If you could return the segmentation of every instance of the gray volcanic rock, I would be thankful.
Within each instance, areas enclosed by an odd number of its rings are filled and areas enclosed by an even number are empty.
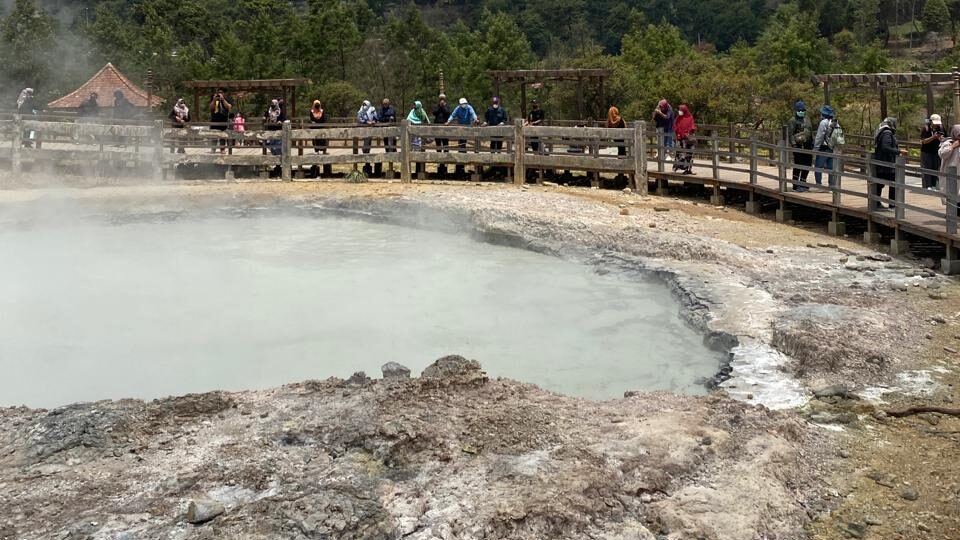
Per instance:
[[[388,362],[381,367],[383,378],[390,379],[409,378],[411,373],[410,369],[396,362]]]
[[[96,538],[165,538],[183,535],[183,520],[172,519],[193,499],[187,522],[210,522],[198,529],[206,539],[267,538],[410,539],[649,538],[668,529],[685,538],[753,538],[759,530],[783,538],[800,538],[808,519],[808,497],[817,497],[817,475],[828,450],[794,414],[757,409],[722,396],[637,395],[628,400],[594,402],[553,394],[528,384],[486,378],[476,362],[449,356],[428,367],[430,377],[353,384],[344,380],[312,381],[264,391],[188,396],[148,402],[130,400],[73,406],[51,412],[22,408],[0,409],[0,501],[4,501],[3,537],[32,540],[72,536]]]

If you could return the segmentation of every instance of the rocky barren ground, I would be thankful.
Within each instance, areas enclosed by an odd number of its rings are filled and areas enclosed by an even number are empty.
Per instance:
[[[51,411],[14,408],[0,411],[0,539],[11,538],[612,538],[622,539],[958,538],[958,438],[949,418],[933,414],[896,421],[885,416],[880,396],[894,402],[956,403],[958,321],[957,284],[926,269],[924,261],[895,259],[859,244],[685,200],[577,189],[379,184],[255,184],[102,187],[88,190],[28,189],[0,193],[3,222],[125,214],[170,219],[205,212],[328,211],[473,234],[594,264],[598,271],[656,272],[674,289],[687,318],[713,346],[730,351],[730,364],[719,375],[721,391],[707,397],[643,394],[612,402],[591,402],[548,393],[517,381],[487,380],[475,363],[448,358],[420,378],[307,382],[267,391],[189,396],[151,402],[121,401],[74,405]]]

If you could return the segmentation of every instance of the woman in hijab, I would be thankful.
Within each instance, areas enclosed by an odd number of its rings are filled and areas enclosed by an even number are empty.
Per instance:
[[[608,111],[606,126],[608,128],[615,128],[619,129],[626,128],[626,124],[620,113],[619,109],[615,106],[611,106]],[[615,140],[618,145],[617,152],[618,156],[626,156],[626,147],[623,140]]]
[[[428,115],[424,109],[421,101],[416,100],[413,107],[407,117],[407,121],[412,125],[419,125],[430,124],[430,120]],[[414,151],[419,152],[423,151],[423,138],[419,136],[414,136],[412,142]],[[418,174],[424,171],[424,164],[421,162],[416,162],[416,173]]]
[[[942,142],[938,151],[941,162],[940,170],[945,174],[951,172],[951,167],[954,175],[960,172],[960,124],[954,124],[950,131],[949,138]],[[946,205],[949,202],[947,197],[952,196],[955,201],[958,195],[956,191],[952,194],[948,193],[946,179],[942,179],[940,183],[941,191],[944,196],[942,200]],[[954,186],[955,191],[958,188]],[[955,213],[957,209],[953,209]]]
[[[900,153],[896,137],[897,123],[896,118],[888,117],[882,121],[874,135],[875,148],[873,156],[875,162],[875,176],[879,179],[884,180],[888,188],[888,208],[883,207],[881,200],[884,183],[873,183],[873,193],[876,199],[870,202],[873,210],[888,210],[894,208],[896,199],[896,191],[895,184],[896,178],[895,167],[883,165],[879,163],[886,163],[895,164]]]
[[[674,131],[676,139],[676,143],[679,147],[673,169],[675,171],[682,171],[682,174],[689,175],[695,174],[692,170],[694,141],[693,137],[697,128],[694,118],[687,104],[683,103],[679,106],[677,118],[674,125]]]
[[[169,115],[173,129],[184,129],[187,127],[187,123],[190,121],[189,110],[183,99],[178,99],[171,111]],[[178,144],[177,153],[182,154],[186,152],[181,139],[179,146]]]
[[[358,111],[357,116],[357,122],[363,127],[367,127],[375,125],[378,121],[377,110],[371,104],[370,100],[365,100]],[[371,152],[372,137],[367,137],[363,139],[363,146],[362,153],[367,154]],[[365,165],[364,170],[368,169],[370,165]]]

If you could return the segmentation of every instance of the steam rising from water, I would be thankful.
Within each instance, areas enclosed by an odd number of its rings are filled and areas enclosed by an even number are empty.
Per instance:
[[[532,382],[552,390],[592,398],[617,398],[626,390],[647,389],[703,392],[695,380],[717,372],[718,359],[678,317],[678,308],[664,287],[615,275],[598,276],[589,267],[522,250],[479,243],[467,237],[343,219],[277,216],[245,219],[220,218],[110,225],[88,223],[0,230],[0,353],[0,405],[54,406],[82,400],[129,397],[146,398],[219,389],[263,388],[310,378],[345,377],[360,369],[377,376],[382,363],[397,360],[417,372],[438,356],[455,353],[479,360],[490,374]]]

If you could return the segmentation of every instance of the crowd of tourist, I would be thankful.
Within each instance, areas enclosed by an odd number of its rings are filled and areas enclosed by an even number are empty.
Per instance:
[[[839,175],[834,166],[834,156],[845,143],[844,132],[831,105],[823,105],[819,110],[820,119],[815,128],[803,100],[794,103],[792,116],[785,129],[794,165],[792,173],[793,191],[809,192],[808,175],[812,169],[816,186],[822,186],[823,175],[828,175],[827,185],[832,188],[838,185]],[[689,104],[681,103],[676,109],[664,98],[653,109],[652,118],[668,160],[673,161],[673,171],[692,176],[697,126]],[[942,175],[949,169],[960,166],[960,123],[946,133],[941,115],[931,114],[920,130],[920,153],[923,189],[945,191]],[[509,124],[509,117],[498,96],[492,98],[481,119],[466,97],[460,98],[452,110],[442,92],[428,113],[421,100],[414,100],[408,113],[404,117],[411,125],[502,126]],[[896,206],[896,160],[903,154],[897,138],[898,120],[890,116],[881,122],[873,136],[873,176],[883,182],[874,182],[870,205],[873,210],[888,211]],[[209,105],[210,129],[233,133],[241,138],[246,130],[246,119],[242,112],[234,110],[234,105],[224,92],[218,90],[211,95]],[[396,123],[399,116],[390,99],[383,99],[380,107],[373,106],[369,100],[363,101],[356,114],[356,125],[368,127]],[[284,99],[272,99],[262,116],[265,131],[279,131],[289,119]],[[118,119],[132,119],[137,110],[120,89],[113,92],[111,117]],[[175,128],[187,128],[194,120],[184,99],[177,99],[169,113],[170,125]],[[77,118],[86,119],[100,116],[101,110],[98,93],[93,92],[77,108]],[[24,88],[17,97],[16,108],[19,115],[37,115],[33,88]],[[329,122],[321,100],[314,100],[308,116],[309,127],[317,129]],[[522,125],[539,126],[546,122],[546,113],[535,98]],[[612,105],[607,112],[606,127],[621,129],[627,125],[618,108]],[[314,153],[327,154],[329,146],[326,139],[319,137],[312,140]],[[434,138],[433,143],[436,152],[450,152],[450,139]],[[386,152],[397,152],[397,139],[385,136],[382,143]],[[232,138],[225,134],[211,151],[225,152]],[[503,138],[491,136],[489,145],[492,152],[503,151]],[[268,140],[269,151],[275,156],[282,152],[280,138]],[[23,146],[33,146],[37,134],[26,129],[23,134]],[[411,143],[415,151],[425,150],[429,141],[415,136]],[[362,153],[371,153],[373,136],[362,139]],[[531,138],[527,145],[536,153],[542,146],[537,138]],[[617,141],[617,155],[625,156],[627,151],[623,141]],[[457,151],[466,151],[467,140],[458,137]],[[887,207],[882,204],[883,186],[887,187]],[[382,164],[377,162],[372,174],[380,173]],[[445,176],[447,167],[440,164],[438,172]],[[185,153],[184,144],[178,144],[177,152]],[[331,165],[324,165],[324,174],[330,174]],[[463,165],[458,165],[456,174],[463,175]],[[314,173],[319,175],[319,168],[314,166]]]

